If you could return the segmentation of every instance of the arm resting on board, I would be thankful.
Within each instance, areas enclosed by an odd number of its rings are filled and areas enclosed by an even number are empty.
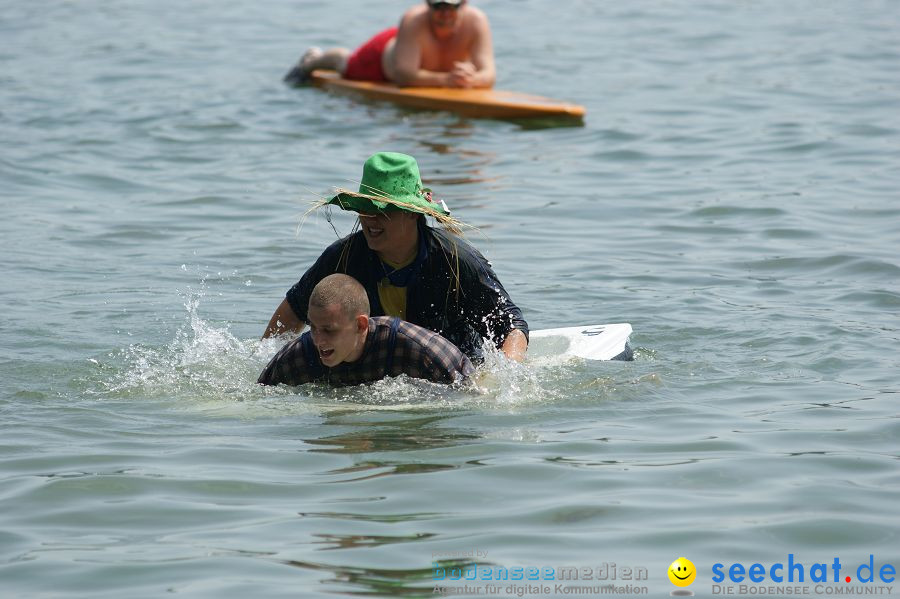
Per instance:
[[[518,329],[513,329],[507,336],[502,345],[501,349],[508,359],[518,362],[523,362],[528,348],[528,340],[524,333]]]

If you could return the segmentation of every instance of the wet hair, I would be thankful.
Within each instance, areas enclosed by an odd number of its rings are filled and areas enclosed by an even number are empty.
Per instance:
[[[339,305],[346,316],[351,319],[361,314],[370,315],[370,306],[365,289],[358,281],[349,275],[337,273],[324,278],[314,287],[308,303],[320,308],[327,308],[332,305]]]

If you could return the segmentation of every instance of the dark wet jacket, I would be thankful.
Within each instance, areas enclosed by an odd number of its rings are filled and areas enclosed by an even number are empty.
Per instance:
[[[528,336],[528,328],[521,311],[512,301],[483,255],[465,241],[441,230],[421,225],[420,240],[426,241],[427,255],[419,270],[407,287],[406,320],[441,334],[457,346],[474,361],[482,361],[481,340],[487,337],[499,348],[511,330],[518,329]],[[359,231],[335,242],[325,250],[316,262],[288,292],[286,297],[296,315],[306,323],[309,298],[314,287],[322,278],[335,273],[344,273],[355,278],[365,287],[373,316],[385,315],[378,296],[378,282],[384,276],[381,262],[376,253],[369,249],[363,234]]]

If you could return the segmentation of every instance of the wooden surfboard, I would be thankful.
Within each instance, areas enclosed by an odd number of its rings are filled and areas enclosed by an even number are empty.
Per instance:
[[[450,111],[464,116],[481,118],[514,119],[540,117],[582,119],[585,113],[584,107],[544,97],[494,89],[476,89],[401,87],[391,83],[345,80],[334,71],[316,70],[311,73],[311,80],[314,85],[333,92],[362,96],[369,99],[389,101],[403,106],[421,109]]]

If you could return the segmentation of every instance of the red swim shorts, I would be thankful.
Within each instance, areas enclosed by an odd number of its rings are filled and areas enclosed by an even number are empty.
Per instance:
[[[387,80],[382,68],[382,55],[388,42],[396,36],[397,28],[392,27],[377,34],[351,54],[347,61],[343,75],[344,79],[382,82]]]

